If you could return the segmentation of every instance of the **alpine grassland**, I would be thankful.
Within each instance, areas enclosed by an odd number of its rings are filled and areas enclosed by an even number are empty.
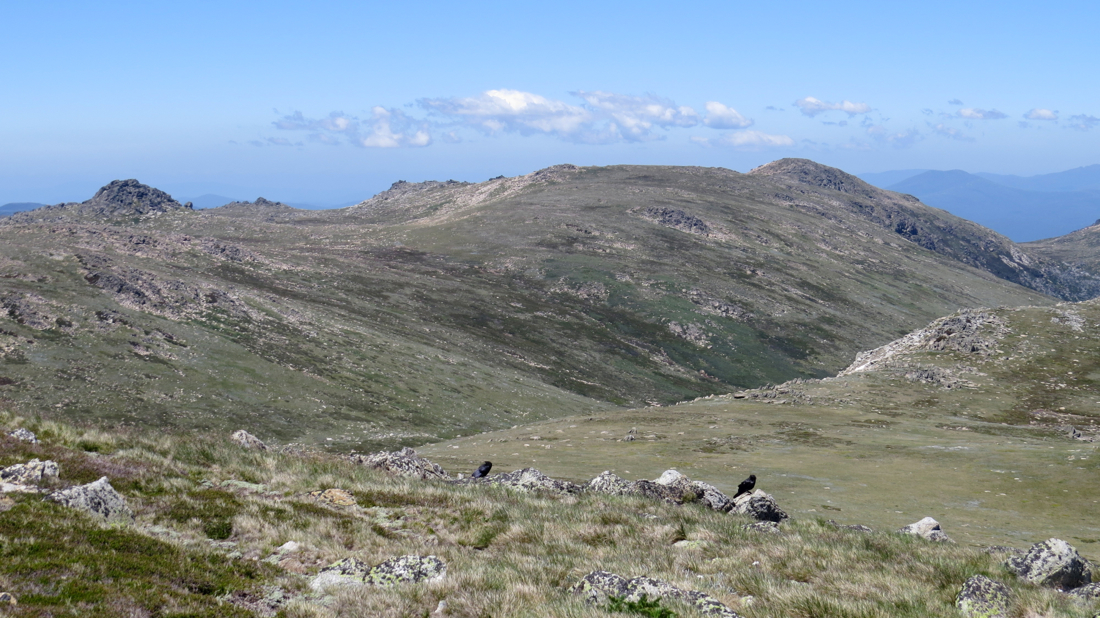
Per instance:
[[[98,429],[5,414],[0,419],[3,429],[27,428],[39,435],[39,445],[4,438],[0,465],[46,457],[61,462],[59,486],[107,473],[136,514],[133,526],[107,526],[29,493],[9,494],[0,513],[0,587],[18,599],[5,616],[219,616],[274,615],[305,618],[337,616],[609,616],[609,605],[589,605],[567,590],[586,573],[600,569],[630,577],[644,575],[711,595],[745,617],[883,616],[955,616],[954,598],[964,580],[979,573],[1010,584],[1014,616],[1091,616],[1089,606],[1059,592],[1018,582],[1001,565],[1003,555],[966,544],[935,543],[885,530],[868,533],[839,529],[820,516],[797,516],[777,534],[746,528],[751,520],[690,503],[678,506],[648,499],[588,494],[560,495],[397,477],[321,452],[290,449],[245,450],[224,436]],[[350,555],[370,563],[408,554],[439,556],[447,565],[446,577],[435,583],[337,587],[327,594],[310,589],[310,578],[322,567]],[[666,599],[659,604],[678,616],[702,615],[688,604]],[[317,497],[327,489],[341,489],[353,498],[340,504]]]

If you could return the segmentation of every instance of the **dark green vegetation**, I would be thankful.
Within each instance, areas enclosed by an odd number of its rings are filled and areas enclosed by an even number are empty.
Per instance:
[[[35,493],[0,497],[0,590],[14,595],[20,604],[3,610],[6,617],[119,616],[249,616],[252,609],[276,609],[283,618],[405,617],[430,615],[445,601],[441,617],[534,616],[609,618],[606,606],[588,605],[567,590],[592,570],[606,570],[628,577],[647,576],[710,595],[747,618],[788,617],[948,618],[957,616],[953,598],[967,578],[980,573],[1011,586],[1013,615],[1087,617],[1096,612],[1096,603],[1078,603],[1061,593],[1020,583],[1001,566],[999,557],[969,546],[932,543],[883,530],[868,534],[834,528],[823,520],[849,515],[845,512],[797,513],[778,536],[746,529],[747,518],[715,512],[697,504],[678,506],[634,496],[528,494],[499,487],[460,485],[392,477],[325,453],[243,450],[220,436],[125,430],[111,433],[43,420],[0,415],[0,464],[37,458],[60,460],[61,486],[107,471],[137,517],[132,527],[103,527],[81,514],[49,503]],[[436,555],[447,564],[447,576],[439,583],[337,590],[326,599],[311,592],[308,582],[324,566],[349,556],[374,564],[406,554]],[[633,606],[653,616],[666,609],[684,618],[702,615],[684,600],[666,599]],[[337,506],[314,497],[318,490],[340,488],[359,503]],[[223,517],[232,527],[225,541],[210,541],[205,522]],[[13,427],[27,427],[43,440],[32,446],[6,437]],[[786,508],[796,497],[775,489],[772,475],[760,478]],[[828,490],[814,487],[817,502],[841,504]],[[297,550],[281,551],[290,540],[299,544]]]
[[[87,202],[20,213],[0,227],[0,401],[19,413],[52,410],[63,417],[120,424],[223,431],[244,427],[266,439],[320,443],[339,451],[418,443],[557,417],[653,403],[663,404],[796,378],[824,377],[847,365],[856,352],[881,344],[958,307],[1049,303],[1052,299],[1016,283],[1070,299],[1094,295],[1097,279],[1027,252],[988,230],[807,160],[782,160],[744,175],[724,169],[658,167],[550,168],[525,176],[478,183],[402,183],[356,207],[335,211],[301,211],[264,200],[197,212],[131,180],[113,183]]]
[[[661,606],[659,599],[650,600],[644,594],[636,601],[629,601],[619,597],[609,597],[607,611],[614,613],[624,613],[645,616],[649,618],[676,618],[676,614],[669,609]]]

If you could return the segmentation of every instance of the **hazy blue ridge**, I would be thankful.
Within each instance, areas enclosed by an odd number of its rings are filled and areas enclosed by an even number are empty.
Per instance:
[[[854,174],[859,178],[870,184],[880,188],[888,188],[892,185],[921,174],[930,171],[926,169],[909,169],[905,170],[895,170],[880,172]]]
[[[1027,177],[981,173],[975,175],[998,184],[1014,188],[1033,191],[1066,192],[1092,190],[1100,190],[1100,164],[1094,164],[1061,172]]]
[[[913,195],[926,204],[943,209],[992,229],[1017,242],[1024,242],[1060,236],[1090,225],[1100,217],[1100,191],[1030,191],[1002,185],[982,177],[959,170],[946,171],[928,171],[889,186],[890,190]]]
[[[45,204],[25,202],[21,202],[17,203],[8,203],[0,206],[0,217],[6,217],[18,212],[33,210],[45,206]]]

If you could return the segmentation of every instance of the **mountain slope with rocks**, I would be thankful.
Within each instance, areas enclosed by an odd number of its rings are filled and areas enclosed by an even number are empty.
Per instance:
[[[566,165],[476,184],[453,182],[402,183],[356,206],[337,211],[301,211],[263,200],[196,212],[135,181],[115,181],[87,202],[39,209],[0,223],[0,341],[0,401],[14,410],[56,409],[70,417],[143,425],[227,429],[249,418],[262,418],[261,437],[321,444],[344,451],[408,444],[614,407],[669,403],[787,380],[831,375],[849,364],[857,351],[874,348],[959,307],[1045,304],[1055,300],[1002,278],[1011,276],[1049,291],[1086,289],[1085,280],[1060,279],[1047,261],[1013,253],[1014,245],[992,233],[808,160],[785,160],[746,175],[723,169],[638,166],[587,168]],[[999,258],[969,259],[983,246]]]

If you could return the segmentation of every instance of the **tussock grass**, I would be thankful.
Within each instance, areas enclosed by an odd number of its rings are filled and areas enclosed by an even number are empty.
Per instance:
[[[133,528],[104,529],[84,516],[44,502],[37,496],[18,496],[16,506],[0,514],[0,587],[21,599],[13,616],[175,615],[230,616],[249,614],[225,601],[232,591],[262,598],[273,585],[297,596],[308,593],[308,577],[332,561],[349,556],[373,563],[404,554],[437,555],[448,564],[447,576],[439,583],[337,590],[325,599],[300,596],[279,610],[288,618],[327,618],[339,616],[552,616],[590,618],[609,615],[604,608],[588,606],[565,590],[588,572],[600,568],[628,577],[646,575],[714,596],[746,617],[955,617],[954,596],[967,578],[978,573],[1008,583],[1015,593],[1012,616],[1092,616],[1095,611],[1056,592],[1018,583],[993,557],[971,548],[931,543],[890,533],[863,534],[840,530],[816,520],[792,521],[779,536],[744,529],[745,519],[690,505],[677,507],[636,497],[528,495],[497,487],[459,486],[389,476],[328,455],[306,452],[246,451],[220,436],[145,434],[134,431],[104,432],[0,414],[0,427],[26,426],[44,438],[40,446],[4,441],[3,463],[44,456],[61,460],[61,484],[83,483],[90,469],[117,469],[123,482],[116,483],[138,515]],[[355,495],[358,507],[335,507],[315,500],[308,492],[336,487]],[[698,616],[693,608],[669,599],[661,604],[682,616]],[[288,540],[302,544],[299,551],[263,561]],[[92,453],[79,446],[89,440],[102,446]],[[673,546],[679,540],[700,541],[691,547]]]

